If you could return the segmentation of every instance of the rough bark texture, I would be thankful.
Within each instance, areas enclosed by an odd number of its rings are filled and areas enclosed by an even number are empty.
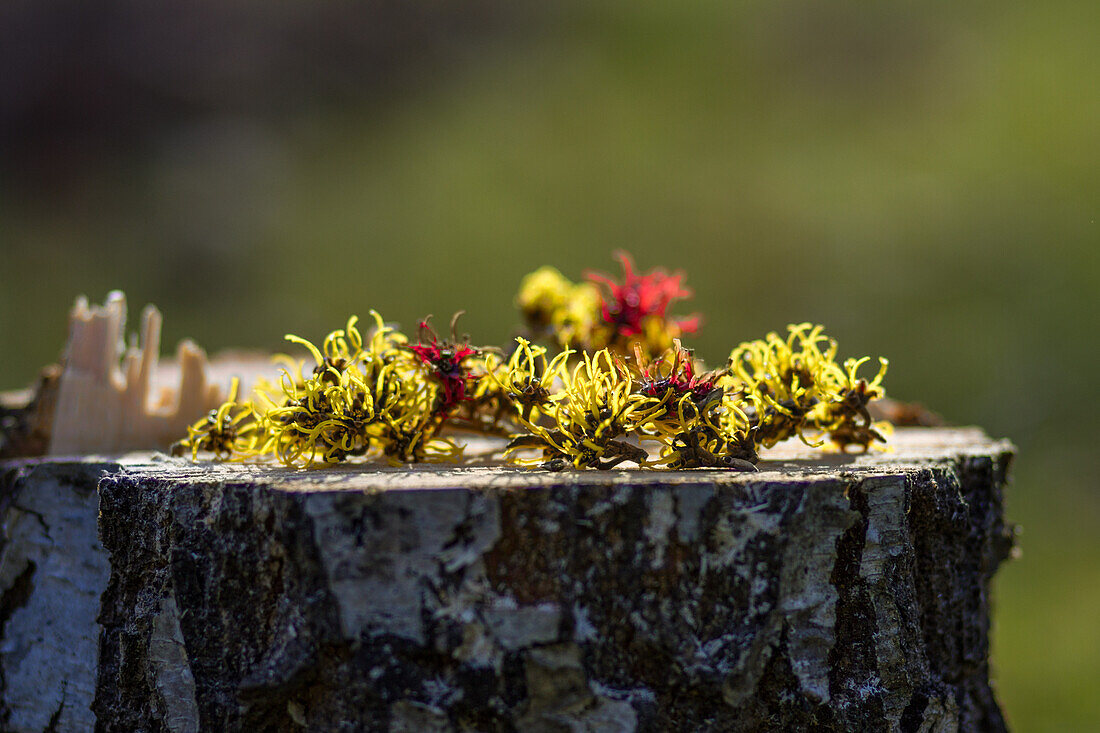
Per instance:
[[[109,464],[11,464],[3,487],[7,531],[0,561],[2,701],[7,730],[64,730],[94,727],[103,731],[297,731],[301,730],[476,731],[1002,730],[1005,726],[988,681],[989,582],[1013,543],[1002,517],[1002,488],[1013,447],[971,430],[899,430],[894,454],[845,458],[787,447],[772,454],[759,473],[621,471],[550,474],[499,467],[393,470],[359,466],[317,471],[191,463],[144,455]],[[59,633],[41,620],[57,592],[39,584],[49,562],[87,578],[63,592],[102,594],[98,620],[74,613],[46,653],[71,661],[37,683],[42,705],[24,705],[27,638],[19,614],[39,618],[39,638]],[[85,527],[98,480],[100,551],[92,538],[61,540],[43,503],[70,494],[69,520]],[[99,657],[81,652],[89,639]]]
[[[91,709],[97,678],[96,662],[99,637],[96,621],[101,594],[107,586],[109,573],[108,557],[97,537],[97,506],[96,485],[103,471],[118,468],[102,462],[87,463],[27,464],[4,470],[0,463],[0,510],[3,520],[0,542],[0,729],[7,731],[76,731],[93,729],[95,722]]]

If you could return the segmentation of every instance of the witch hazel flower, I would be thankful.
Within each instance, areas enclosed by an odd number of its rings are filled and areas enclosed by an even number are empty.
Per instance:
[[[619,282],[604,274],[596,272],[586,272],[586,279],[602,287],[601,314],[605,324],[613,328],[617,336],[629,338],[646,334],[653,319],[664,322],[678,333],[694,333],[698,329],[700,318],[696,315],[680,318],[668,318],[667,313],[669,306],[676,301],[692,297],[692,291],[682,285],[685,275],[681,272],[669,273],[662,268],[656,268],[644,274],[636,274],[634,262],[628,253],[620,251],[614,254],[623,266],[623,280]]]

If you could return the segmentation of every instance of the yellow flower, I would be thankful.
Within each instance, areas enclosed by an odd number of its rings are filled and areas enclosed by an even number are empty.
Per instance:
[[[601,298],[598,288],[590,282],[573,285],[570,289],[565,304],[554,310],[550,318],[551,325],[557,341],[561,347],[566,348],[573,346],[595,350],[606,346],[612,332],[603,324],[600,316]]]
[[[516,297],[516,303],[529,323],[536,328],[544,328],[552,323],[554,313],[568,306],[573,289],[573,283],[563,276],[556,268],[545,266],[525,276],[522,280],[519,291]]]
[[[487,371],[487,376],[496,383],[524,421],[530,421],[537,418],[541,409],[548,406],[555,400],[554,389],[565,374],[569,357],[575,353],[567,348],[548,362],[546,348],[532,344],[520,336],[516,340],[517,346],[508,361],[501,366],[499,375],[493,370]]]
[[[222,405],[191,425],[187,429],[187,437],[173,445],[171,451],[173,455],[181,455],[189,448],[191,452],[193,460],[197,460],[198,451],[213,452],[218,458],[227,458],[232,456],[237,448],[238,441],[248,442],[251,425],[245,421],[253,415],[251,404],[238,404],[239,379],[233,377],[228,398]]]
[[[626,434],[634,431],[647,416],[642,409],[646,399],[632,391],[633,380],[628,372],[616,365],[610,353],[605,349],[594,354],[584,353],[571,372],[562,370],[563,390],[549,409],[549,416],[554,422],[552,427],[518,417],[519,422],[530,432],[513,440],[506,450],[506,455],[533,448],[541,449],[545,461],[560,461],[579,467],[611,468],[626,459],[645,464],[646,451],[621,439]],[[531,459],[517,458],[516,462],[529,463]]]
[[[876,442],[885,443],[892,429],[888,422],[874,422],[866,406],[871,400],[885,397],[885,392],[882,383],[888,368],[888,359],[879,358],[879,370],[870,382],[858,376],[859,369],[870,357],[845,360],[843,369],[834,362],[828,363],[823,371],[823,380],[828,385],[827,396],[809,416],[816,428],[828,433],[829,440],[843,452],[851,445],[856,445],[866,450]]]

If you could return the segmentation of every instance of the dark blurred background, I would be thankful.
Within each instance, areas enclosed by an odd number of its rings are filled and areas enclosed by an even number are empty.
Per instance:
[[[112,287],[126,290],[133,310],[153,301],[165,312],[166,349],[186,334],[213,351],[234,345],[278,350],[287,331],[315,338],[372,307],[404,324],[466,308],[464,327],[479,342],[505,342],[517,321],[511,301],[522,274],[550,263],[577,279],[586,268],[614,270],[613,249],[630,249],[641,266],[683,267],[707,322],[693,345],[711,362],[721,362],[734,343],[802,319],[824,322],[848,354],[888,355],[890,395],[922,402],[957,424],[977,424],[1020,445],[1008,513],[1022,525],[1023,558],[1004,567],[997,584],[994,672],[1007,714],[1020,731],[1100,728],[1100,539],[1098,327],[1100,264],[1100,3],[1063,1],[938,3],[694,2],[344,2],[7,0],[0,8],[0,389],[24,387],[64,344],[66,311],[80,292],[99,302]]]

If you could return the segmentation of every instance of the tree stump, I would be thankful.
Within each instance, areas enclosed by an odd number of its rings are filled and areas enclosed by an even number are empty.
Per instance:
[[[989,682],[990,582],[1013,543],[1002,517],[1002,491],[1013,447],[973,429],[899,429],[891,453],[845,456],[785,445],[767,453],[758,473],[623,470],[550,473],[492,465],[399,468],[353,464],[320,470],[189,462],[146,453],[108,460],[51,458],[8,462],[0,483],[4,528],[0,570],[0,702],[5,730],[198,731],[511,731],[1004,730],[1005,725]]]

